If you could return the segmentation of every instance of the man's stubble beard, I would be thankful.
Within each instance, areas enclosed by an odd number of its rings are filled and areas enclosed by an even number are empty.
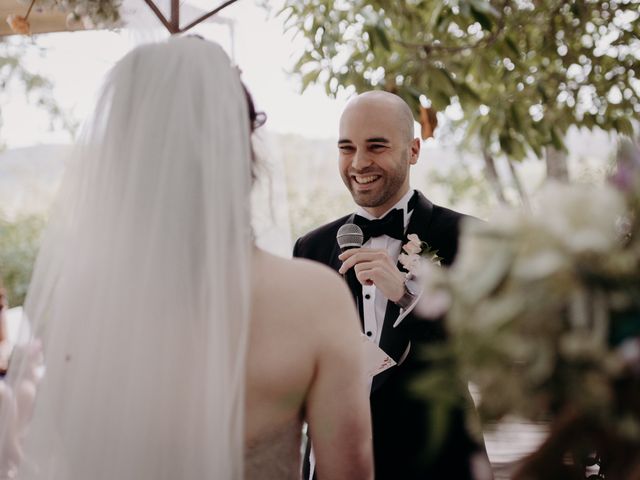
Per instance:
[[[382,187],[378,192],[362,193],[354,191],[350,175],[345,182],[350,192],[355,203],[361,207],[366,208],[375,208],[385,204],[396,195],[398,191],[402,188],[408,172],[401,173],[393,172],[395,173],[391,178],[387,175],[381,175],[384,182]]]

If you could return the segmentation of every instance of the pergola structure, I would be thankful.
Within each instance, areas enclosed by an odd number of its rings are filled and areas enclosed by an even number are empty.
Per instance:
[[[227,0],[212,10],[200,16],[183,27],[180,26],[180,0],[171,0],[171,4],[170,15],[168,20],[159,9],[154,1],[155,0],[144,0],[165,27],[171,34],[182,33],[187,31],[196,25],[206,20],[228,6],[236,2],[238,0]]]
[[[196,10],[189,5],[181,5],[181,0],[171,0],[169,15],[165,15],[157,5],[157,0],[139,0],[141,4],[146,4],[161,23],[171,34],[183,33],[200,23],[210,18],[238,0],[228,0],[221,3],[210,11],[200,13],[196,18],[185,25],[181,25],[181,11],[190,10]],[[66,12],[48,11],[40,11],[36,7],[30,11],[29,18],[31,34],[75,31],[87,30],[80,22],[68,25]],[[11,14],[21,14],[24,8],[15,0],[0,0],[0,36],[6,36],[15,34],[4,19]]]

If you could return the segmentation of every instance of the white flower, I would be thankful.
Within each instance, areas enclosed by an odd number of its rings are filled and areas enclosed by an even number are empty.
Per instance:
[[[398,259],[402,266],[409,272],[415,273],[419,269],[421,260],[420,256],[416,254],[409,254],[401,253]]]
[[[440,268],[435,264],[422,261],[416,277],[420,279],[423,286],[423,290],[419,300],[415,308],[415,312],[424,318],[435,319],[439,318],[449,310],[452,302],[452,295],[448,287],[444,282],[444,270]]]
[[[419,254],[422,250],[422,242],[416,234],[409,234],[407,237],[409,241],[403,246],[403,250],[408,254]]]
[[[452,298],[451,294],[447,290],[441,289],[430,291],[425,291],[420,298],[415,308],[415,312],[419,314],[420,316],[431,319],[437,319],[446,313],[451,306]]]

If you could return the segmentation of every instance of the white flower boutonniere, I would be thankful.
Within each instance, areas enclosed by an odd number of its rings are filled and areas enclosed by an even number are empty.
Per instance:
[[[402,246],[403,252],[399,256],[399,261],[409,274],[416,276],[419,274],[420,267],[423,260],[424,259],[433,264],[441,266],[442,258],[438,256],[438,251],[432,248],[425,242],[420,239],[417,234],[409,234],[407,237],[409,241]]]
[[[399,255],[399,262],[407,271],[407,279],[411,279],[420,283],[422,287],[422,292],[419,300],[415,307],[415,312],[425,319],[436,319],[444,315],[451,305],[451,295],[443,284],[445,271],[442,267],[442,257],[438,256],[438,251],[423,241],[415,234],[411,234],[407,237],[409,241],[402,247],[404,252]]]

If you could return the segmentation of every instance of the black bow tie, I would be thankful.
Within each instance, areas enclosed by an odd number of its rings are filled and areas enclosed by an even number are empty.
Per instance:
[[[357,225],[362,229],[364,238],[363,244],[367,242],[370,238],[378,237],[384,235],[401,240],[404,238],[404,214],[402,209],[394,209],[381,219],[370,220],[358,215],[354,215],[353,223]]]

